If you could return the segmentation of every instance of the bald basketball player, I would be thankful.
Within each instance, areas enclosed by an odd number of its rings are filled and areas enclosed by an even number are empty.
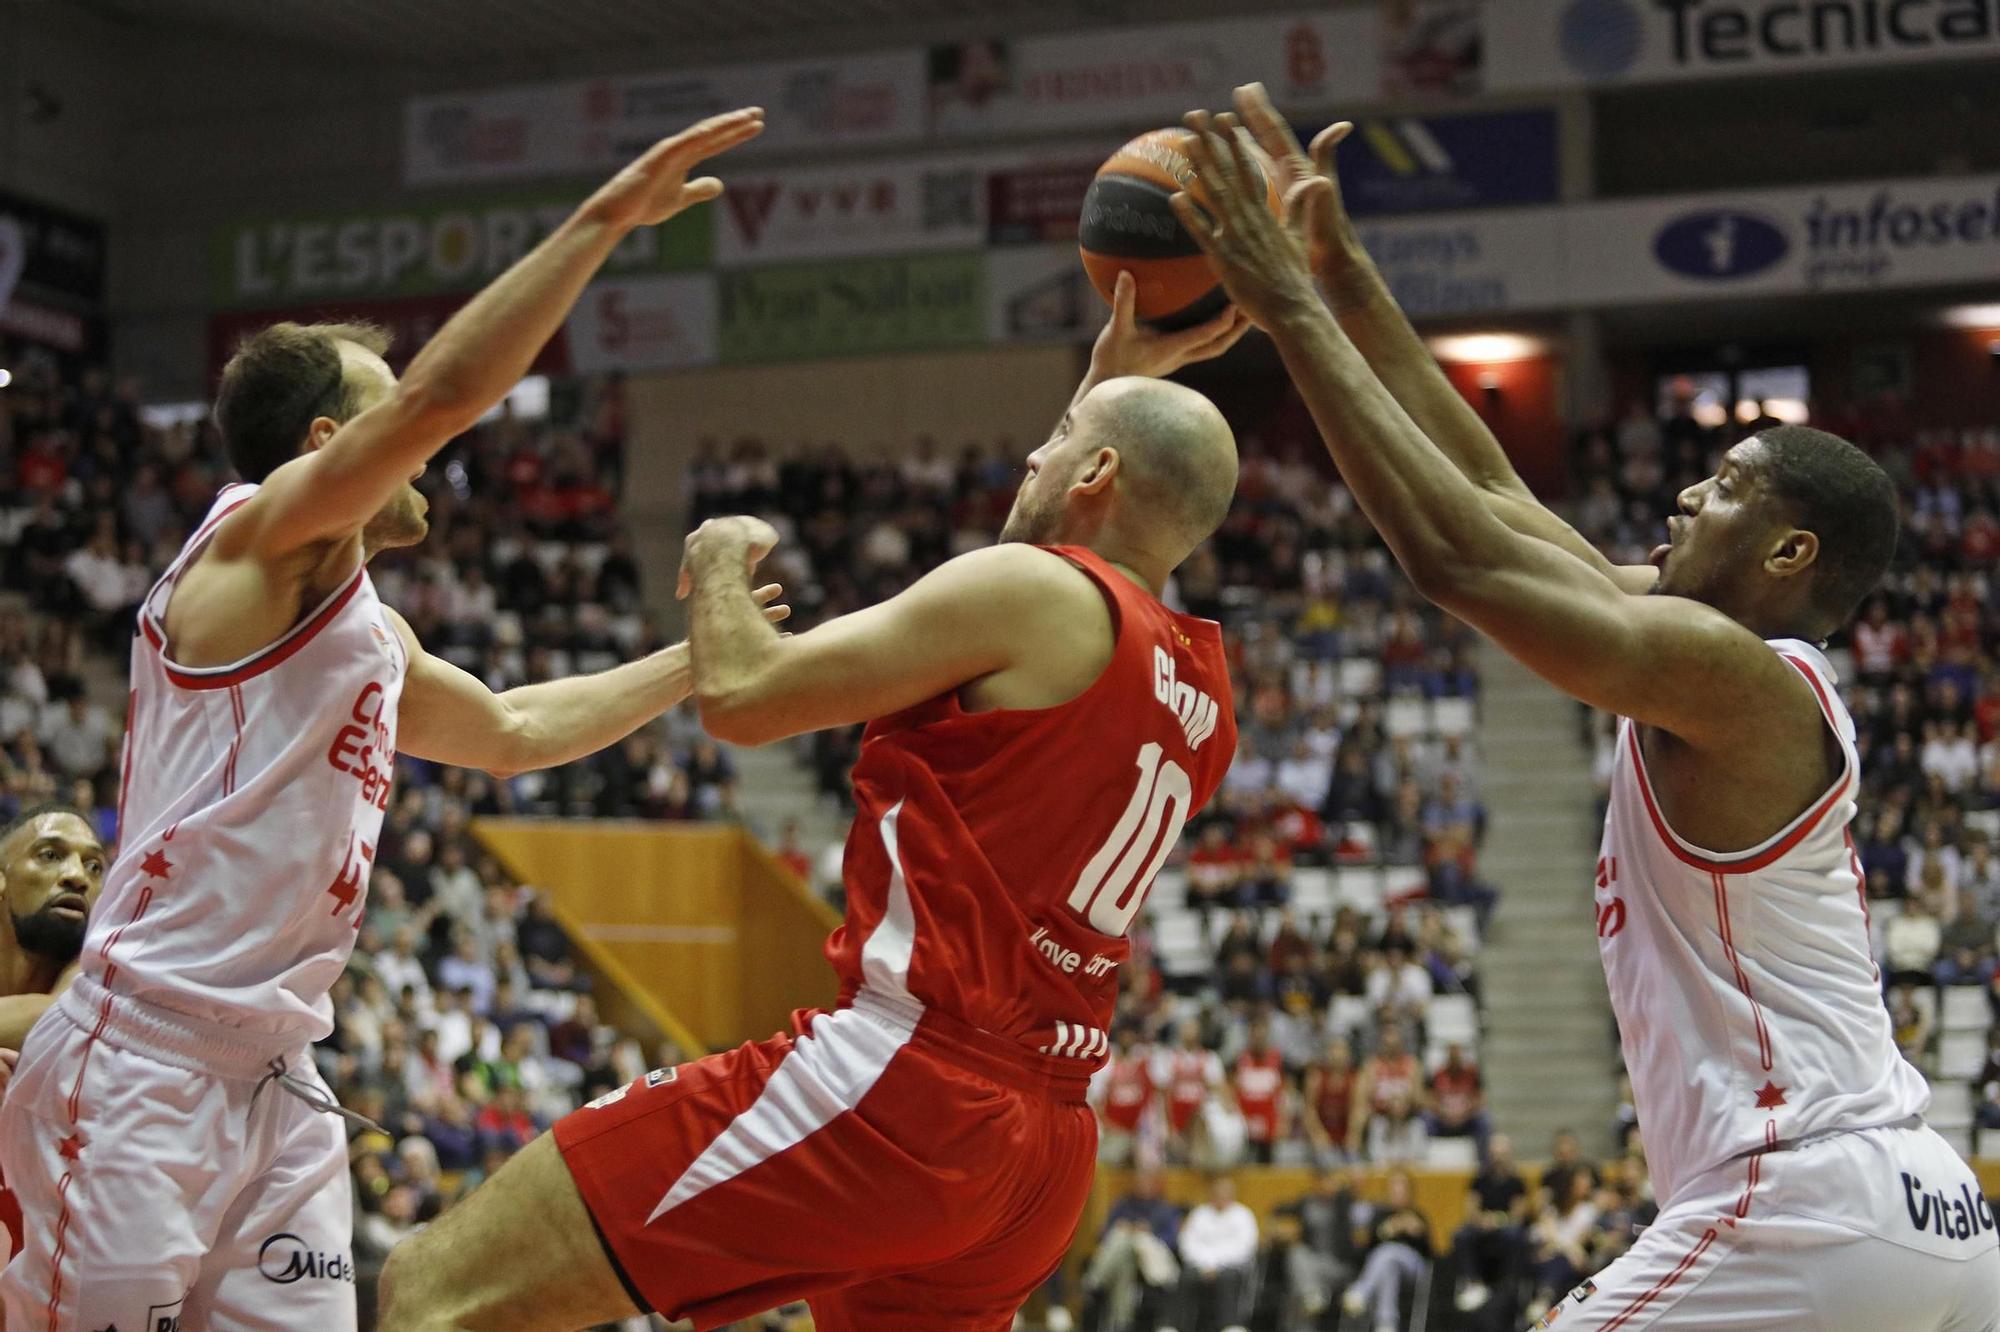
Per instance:
[[[60,802],[29,806],[0,828],[0,958],[0,1090],[4,1088],[27,1030],[42,1016],[72,974],[83,943],[88,916],[102,886],[108,855],[84,811]],[[4,1229],[0,1266],[21,1249],[24,1223],[18,1200],[0,1177],[0,1229]]]
[[[1930,1098],[1924,1077],[1898,1055],[1871,955],[1862,869],[1848,830],[1861,781],[1853,726],[1822,645],[1881,579],[1896,545],[1898,500],[1886,474],[1849,442],[1794,425],[1762,430],[1727,450],[1715,475],[1685,491],[1647,570],[1613,569],[1528,496],[1483,425],[1448,391],[1352,241],[1329,167],[1339,130],[1319,140],[1320,163],[1307,160],[1258,88],[1244,88],[1237,114],[1189,113],[1190,157],[1214,211],[1176,194],[1175,213],[1215,261],[1235,302],[1271,335],[1354,494],[1422,595],[1474,626],[1565,693],[1624,718],[1595,886],[1599,945],[1662,1213],[1629,1251],[1549,1310],[1541,1325],[1609,1332],[1645,1329],[1812,1328],[1830,1332],[1991,1332],[2000,1326],[2000,1235],[1973,1173],[1922,1117]],[[1253,129],[1282,162],[1290,226],[1270,217],[1249,151]],[[1341,315],[1314,288],[1315,257]],[[1456,442],[1447,455],[1412,415]],[[1369,357],[1346,332],[1350,322],[1373,347]]]
[[[716,736],[745,745],[868,721],[853,779],[858,812],[844,856],[848,917],[826,948],[843,986],[835,1011],[801,1014],[794,1032],[647,1076],[564,1119],[467,1200],[393,1253],[384,1279],[387,1332],[563,1332],[652,1310],[706,1329],[804,1298],[821,1332],[1002,1332],[1067,1250],[1092,1178],[1097,1127],[1084,1088],[1105,1057],[1126,931],[1185,821],[1217,789],[1234,749],[1233,703],[1218,625],[1169,610],[1160,600],[1173,570],[1227,514],[1238,471],[1232,432],[1206,398],[1149,376],[1227,348],[1245,328],[1232,311],[1188,334],[1148,334],[1132,324],[1129,276],[1087,379],[1054,433],[1032,456],[999,545],[950,560],[889,601],[785,638],[758,616],[750,576],[777,536],[756,517],[713,519],[688,538],[682,572],[702,721]]]

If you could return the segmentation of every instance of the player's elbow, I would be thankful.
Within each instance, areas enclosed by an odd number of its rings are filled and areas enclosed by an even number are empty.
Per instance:
[[[711,737],[727,743],[749,747],[765,744],[780,737],[780,733],[773,727],[765,709],[761,708],[752,692],[738,685],[710,684],[697,689],[695,698],[698,715],[703,728]]]

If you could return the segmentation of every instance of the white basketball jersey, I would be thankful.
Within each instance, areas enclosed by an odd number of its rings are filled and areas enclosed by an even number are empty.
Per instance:
[[[197,531],[142,605],[132,654],[130,712],[122,764],[119,855],[107,876],[85,945],[82,970],[116,1000],[135,999],[286,1046],[321,1039],[331,1030],[330,988],[352,953],[379,830],[389,798],[405,652],[362,568],[271,646],[228,666],[193,669],[174,664],[162,622],[169,595],[181,571],[227,513],[251,497],[255,485],[226,487]]]
[[[1896,1123],[1922,1113],[1930,1101],[1925,1078],[1898,1054],[1871,953],[1863,875],[1848,832],[1860,779],[1853,722],[1836,692],[1833,670],[1820,650],[1799,640],[1774,640],[1769,644],[1809,681],[1841,745],[1846,767],[1830,791],[1761,846],[1724,856],[1693,846],[1670,829],[1652,793],[1633,723],[1622,721],[1595,894],[1600,948],[1657,1196],[1665,1206],[1687,1181],[1736,1157],[1807,1135]]]

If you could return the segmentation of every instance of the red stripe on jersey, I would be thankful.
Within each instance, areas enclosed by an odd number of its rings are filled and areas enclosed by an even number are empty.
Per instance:
[[[55,1233],[55,1245],[51,1262],[51,1287],[47,1307],[48,1317],[47,1326],[48,1332],[59,1332],[59,1308],[63,1285],[62,1266],[66,1251],[71,1214],[67,1196],[72,1180],[72,1170],[66,1169],[58,1185],[58,1196],[61,1203]]]
[[[132,755],[135,747],[136,719],[138,691],[134,688],[128,691],[128,706],[127,721],[121,756],[120,782],[116,804],[117,835],[122,838],[125,833],[124,813],[127,791],[130,783]]]
[[[224,794],[232,793],[235,787],[236,769],[242,743],[245,718],[245,712],[240,686],[233,685],[228,688],[235,734],[229,749],[224,774]]]
[[[105,968],[103,983],[108,991],[115,980],[118,968],[111,960],[110,954],[117,945],[125,931],[142,917],[149,905],[153,894],[153,888],[150,882],[142,885],[139,897],[132,916],[112,934],[100,951],[100,959]],[[108,1014],[109,998],[107,994],[106,1009]]]
[[[1744,996],[1751,1006],[1757,1032],[1760,1059],[1763,1070],[1769,1073],[1773,1065],[1769,1035],[1761,1010],[1761,1006],[1756,1000],[1735,948],[1729,912],[1726,878],[1722,873],[1712,874],[1719,931],[1726,955],[1734,970],[1735,980]]]
[[[162,652],[161,663],[169,680],[183,689],[202,690],[233,687],[275,668],[307,645],[337,615],[359,590],[365,574],[365,568],[357,571],[345,587],[331,597],[311,617],[275,643],[238,665],[216,673],[203,673],[176,666],[165,658],[163,641],[156,629],[149,625],[147,637]]]
[[[1714,858],[1688,849],[1672,833],[1656,803],[1641,753],[1636,725],[1628,725],[1630,748],[1642,800],[1660,838],[1677,858],[1693,867],[1712,874],[1749,874],[1766,868],[1787,854],[1806,838],[1838,803],[1846,792],[1851,774],[1845,771],[1820,803],[1807,814],[1779,841],[1762,851],[1739,858]]]
[[[1719,1232],[1711,1226],[1697,1244],[1669,1274],[1639,1296],[1603,1328],[1601,1332],[1612,1332],[1625,1325],[1655,1299],[1672,1287],[1713,1243]]]

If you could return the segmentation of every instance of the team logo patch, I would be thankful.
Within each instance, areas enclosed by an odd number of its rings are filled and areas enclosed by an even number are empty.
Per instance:
[[[671,1068],[653,1070],[647,1073],[644,1080],[647,1087],[652,1088],[676,1081],[678,1076],[677,1069]]]
[[[292,1284],[302,1280],[326,1280],[352,1284],[356,1278],[352,1259],[346,1253],[315,1251],[310,1249],[302,1238],[292,1233],[279,1233],[268,1238],[259,1250],[258,1271],[268,1281],[279,1284]]]

